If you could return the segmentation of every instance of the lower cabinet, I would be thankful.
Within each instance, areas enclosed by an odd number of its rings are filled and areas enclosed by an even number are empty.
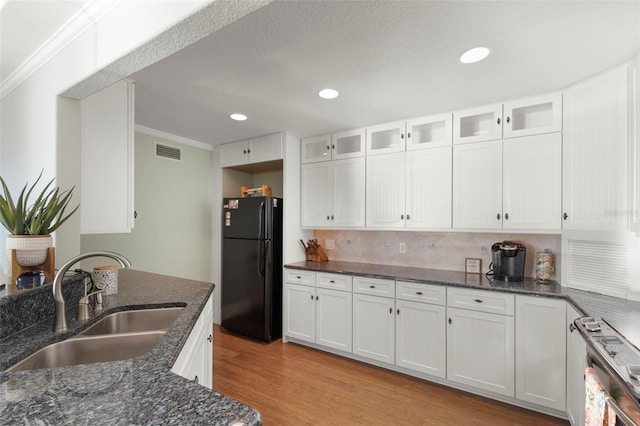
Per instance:
[[[566,301],[542,297],[516,295],[516,398],[525,401],[560,411],[566,411],[566,362],[567,358],[565,325],[566,319]]]
[[[574,320],[582,316],[569,304],[567,308],[566,326],[565,330],[567,341],[567,386],[566,390],[567,400],[567,407],[566,411],[569,420],[572,425],[576,426],[585,424],[585,385],[584,376],[587,365],[586,354],[586,343],[580,333],[573,325]]]
[[[316,307],[315,298],[315,287],[286,282],[284,286],[284,327],[283,334],[288,337],[295,338],[304,341],[315,343],[315,311]]]
[[[360,277],[354,277],[353,312],[353,353],[368,358],[385,363],[394,364],[395,360],[395,318],[394,314],[395,302],[394,298],[395,290],[395,281],[389,280]]]
[[[325,346],[347,352],[351,352],[352,348],[352,293],[323,288],[316,288],[316,343]]]
[[[177,359],[172,368],[173,372],[208,388],[213,389],[213,373],[212,369],[213,359],[213,340],[212,336],[213,318],[213,295],[211,295],[198,319]]]

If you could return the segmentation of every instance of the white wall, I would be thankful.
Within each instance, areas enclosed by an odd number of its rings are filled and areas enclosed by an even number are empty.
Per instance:
[[[196,280],[211,281],[212,249],[211,245],[212,223],[212,168],[211,147],[204,144],[191,145],[182,143],[169,135],[163,137],[135,132],[135,208],[137,215],[132,233],[81,235],[81,252],[111,250],[126,255],[135,269]],[[181,149],[182,157],[181,161],[155,157],[155,142]]]

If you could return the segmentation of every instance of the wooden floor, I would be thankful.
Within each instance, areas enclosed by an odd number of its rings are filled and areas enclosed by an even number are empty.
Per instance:
[[[270,344],[256,342],[229,334],[214,325],[214,389],[261,411],[265,426],[286,425],[528,425],[568,425],[568,422],[487,399],[337,356],[279,340]]]

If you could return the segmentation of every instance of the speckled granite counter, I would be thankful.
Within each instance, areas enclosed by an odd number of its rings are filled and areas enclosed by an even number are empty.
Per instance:
[[[567,299],[580,311],[586,315],[602,317],[613,327],[638,348],[640,348],[640,302],[629,301],[622,299],[563,287],[555,281],[542,283],[532,279],[526,279],[522,282],[507,282],[490,279],[484,275],[468,274],[462,272],[438,270],[410,267],[337,261],[325,262],[299,262],[285,265],[285,268],[307,270],[319,272],[335,273],[418,282],[430,284],[466,287],[476,289],[516,293],[563,298]]]
[[[103,312],[83,324],[77,323],[75,311],[68,313],[69,331],[58,336],[52,332],[53,317],[0,340],[0,370],[4,370],[16,362],[48,344],[65,339],[87,327],[106,314],[123,310],[153,307],[186,306],[184,311],[155,349],[148,354],[131,360],[11,373],[0,372],[0,425],[25,425],[98,424],[123,425],[185,424],[240,425],[260,425],[262,420],[258,412],[245,405],[174,374],[170,370],[213,289],[213,284],[130,270],[119,270],[119,290],[117,294],[103,297]]]

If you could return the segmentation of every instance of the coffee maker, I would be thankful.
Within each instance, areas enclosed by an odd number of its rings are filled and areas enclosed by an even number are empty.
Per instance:
[[[524,280],[524,270],[525,264],[526,248],[522,243],[510,241],[496,242],[492,246],[492,266],[494,279],[502,281],[520,282]]]

